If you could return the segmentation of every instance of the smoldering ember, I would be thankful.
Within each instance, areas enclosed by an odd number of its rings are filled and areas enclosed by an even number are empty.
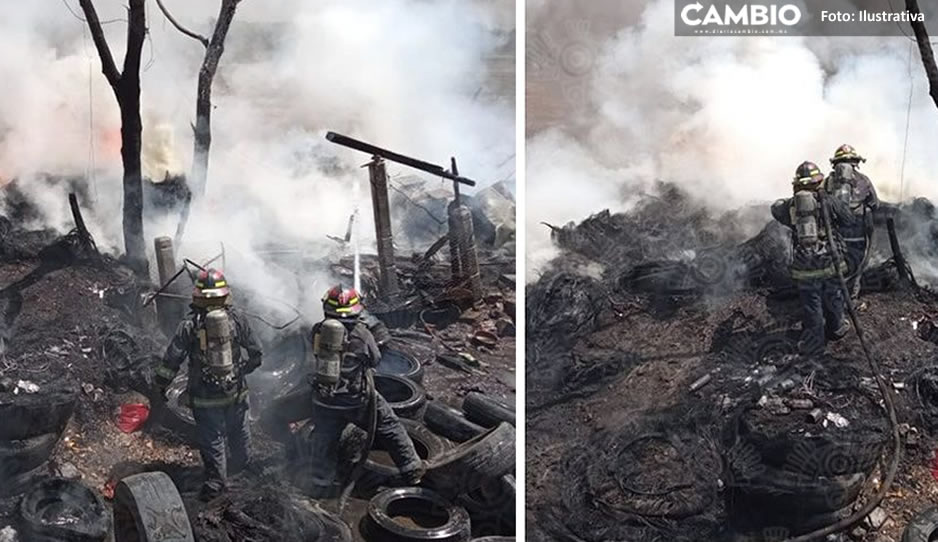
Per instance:
[[[797,289],[789,275],[791,231],[768,216],[767,205],[755,205],[718,215],[676,186],[662,183],[626,213],[598,212],[578,224],[550,225],[553,243],[561,253],[527,289],[526,424],[526,525],[531,539],[574,541],[834,540],[843,541],[927,540],[936,519],[932,501],[938,489],[938,386],[935,257],[938,253],[938,215],[932,202],[920,197],[893,204],[882,202],[874,215],[874,236],[855,311],[877,371],[873,371],[854,330],[818,355],[798,352],[801,310]]]
[[[468,540],[470,536],[514,536],[514,326],[514,198],[508,187],[499,183],[456,198],[451,188],[439,190],[415,175],[389,184],[384,159],[374,155],[362,175],[371,182],[378,251],[365,250],[356,259],[352,217],[347,234],[327,235],[306,244],[242,247],[218,244],[209,252],[176,250],[170,236],[153,239],[153,278],[136,273],[122,261],[99,250],[89,230],[97,215],[86,179],[45,176],[50,196],[72,203],[73,230],[64,235],[38,225],[40,214],[17,178],[2,187],[5,212],[0,218],[0,486],[0,540],[303,540],[392,540],[420,540],[432,535],[442,540]],[[269,435],[270,423],[286,410],[279,398],[310,384],[313,315],[296,308],[317,300],[279,298],[245,280],[248,250],[300,293],[311,275],[330,277],[320,285],[360,283],[361,296],[371,316],[383,322],[390,333],[374,377],[374,385],[400,419],[427,471],[418,487],[402,484],[389,443],[372,429],[343,432],[340,449],[344,493],[309,497],[311,441],[318,419],[310,419],[313,403],[294,406],[278,440]],[[207,501],[201,498],[202,470],[197,449],[199,434],[188,397],[187,374],[183,368],[162,394],[155,371],[190,302],[201,268],[225,269],[235,307],[245,314],[263,348],[263,365],[247,377],[255,457],[249,469],[229,475],[227,491]],[[145,183],[143,214],[177,216],[189,194],[184,178]],[[355,451],[372,442],[367,455]]]

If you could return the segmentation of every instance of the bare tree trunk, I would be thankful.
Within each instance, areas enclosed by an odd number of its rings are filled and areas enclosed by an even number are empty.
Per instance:
[[[85,15],[96,48],[102,63],[102,71],[115,94],[121,112],[121,154],[123,166],[123,234],[127,262],[138,274],[148,275],[148,265],[143,234],[141,153],[142,125],[140,110],[140,60],[146,33],[145,0],[129,0],[127,47],[122,72],[118,71],[105,37],[92,0],[78,0]]]
[[[916,37],[927,78],[929,82],[929,93],[938,107],[938,68],[926,28],[924,22],[914,20],[916,15],[921,13],[917,0],[906,0],[907,11],[914,16],[911,25]]]
[[[224,44],[238,5],[241,0],[222,0],[219,14],[211,40],[186,28],[173,17],[161,0],[156,1],[164,15],[181,33],[198,41],[205,47],[206,51],[199,73],[197,89],[196,120],[193,126],[194,138],[193,161],[189,184],[196,199],[203,196],[206,190],[211,142],[212,85],[224,48]],[[175,238],[177,246],[181,244],[190,211],[191,197],[184,202]]]
[[[211,130],[211,115],[212,105],[211,101],[213,81],[224,49],[224,43],[238,4],[240,0],[223,0],[221,6],[219,17],[211,40],[206,50],[206,54],[199,72],[196,111],[196,120],[194,128],[194,145],[192,175],[192,185],[197,196],[203,196],[206,190],[209,161],[209,153],[212,139]]]

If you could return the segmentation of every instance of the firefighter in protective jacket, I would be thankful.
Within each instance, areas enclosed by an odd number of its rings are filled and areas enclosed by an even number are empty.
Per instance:
[[[325,320],[314,325],[312,332],[314,362],[316,367],[313,379],[313,431],[311,435],[311,444],[313,460],[313,484],[318,492],[330,493],[335,491],[341,482],[339,474],[339,440],[346,426],[351,423],[364,428],[369,415],[366,376],[366,370],[377,365],[381,357],[381,349],[372,332],[360,317],[364,310],[357,291],[336,286],[328,291],[323,299]],[[405,429],[385,399],[375,390],[376,413],[375,439],[387,451],[398,468],[403,482],[412,485],[418,483],[426,469]]]
[[[202,490],[202,498],[211,498],[225,490],[227,475],[243,469],[249,461],[250,434],[247,415],[249,410],[248,393],[245,377],[259,367],[262,361],[262,349],[244,316],[231,308],[230,291],[223,273],[214,269],[200,271],[196,279],[191,311],[178,327],[161,363],[156,370],[156,381],[162,396],[184,362],[188,360],[188,396],[197,427],[197,441],[205,472],[205,480]],[[242,348],[247,351],[247,360],[242,355]]]
[[[843,257],[843,240],[839,232],[841,227],[854,219],[843,200],[826,196],[822,187],[824,177],[817,165],[811,162],[803,162],[797,169],[793,181],[794,197],[777,201],[772,207],[772,214],[775,219],[792,229],[792,261],[790,269],[792,278],[797,285],[802,303],[803,315],[802,337],[799,343],[799,351],[804,354],[822,353],[828,339],[841,339],[848,331],[848,325],[844,318],[844,300],[834,262],[840,261],[840,272],[846,274],[848,269]],[[825,215],[830,218],[834,249],[838,254],[832,253],[828,239]],[[827,205],[828,212],[824,212],[821,205]]]
[[[879,206],[878,196],[870,179],[859,171],[859,164],[866,161],[852,146],[844,144],[838,147],[830,161],[834,169],[825,181],[824,189],[827,193],[842,200],[848,204],[854,219],[844,224],[841,230],[846,247],[846,256],[849,266],[849,271],[847,275],[848,288],[854,301],[859,297],[861,278],[868,259],[867,255],[873,232],[873,213]]]

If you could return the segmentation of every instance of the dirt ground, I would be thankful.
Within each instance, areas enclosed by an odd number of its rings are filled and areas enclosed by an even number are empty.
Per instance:
[[[142,291],[126,269],[110,260],[100,264],[38,255],[38,246],[33,250],[0,262],[0,314],[3,318],[0,378],[32,382],[41,389],[61,381],[73,382],[82,388],[79,404],[53,454],[52,469],[63,470],[108,497],[115,479],[144,470],[164,470],[177,481],[192,517],[198,516],[201,505],[194,497],[199,485],[199,453],[173,434],[150,423],[142,430],[128,435],[116,427],[121,405],[146,401],[138,391],[146,385],[148,374],[167,342],[150,320],[132,318],[126,309]],[[427,394],[458,407],[464,395],[472,390],[490,394],[514,404],[514,336],[503,337],[490,349],[471,340],[479,325],[469,312],[459,321],[428,335],[426,328],[410,330],[425,335],[425,339],[398,337],[394,341],[424,363]],[[255,452],[266,468],[264,476],[277,472],[289,483],[290,473],[282,471],[281,449],[255,426]],[[483,320],[490,311],[504,312],[506,302],[511,306],[514,296],[511,287],[489,285],[489,300],[474,309]],[[435,362],[437,352],[468,353],[474,361],[470,372],[461,372]],[[0,526],[15,523],[16,498],[0,500]],[[365,500],[349,506],[345,520],[354,525],[365,509]],[[132,337],[132,350],[122,349],[121,337]],[[248,478],[239,482],[252,487],[261,481]],[[266,357],[265,364],[279,365],[283,361]],[[264,406],[255,404],[252,420]]]

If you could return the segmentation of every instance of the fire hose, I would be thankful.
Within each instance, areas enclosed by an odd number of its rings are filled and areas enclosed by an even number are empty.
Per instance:
[[[341,494],[338,503],[338,515],[341,515],[358,479],[361,475],[365,464],[368,458],[375,439],[377,420],[377,394],[374,381],[374,369],[370,368],[365,370],[365,376],[368,400],[367,409],[368,418],[367,423],[367,437],[360,456],[358,460],[352,468],[349,476],[349,480],[346,485]]]
[[[891,427],[894,444],[893,454],[880,488],[866,504],[850,516],[828,526],[797,537],[789,538],[784,542],[809,542],[849,528],[861,521],[873,511],[884,499],[896,477],[901,455],[901,441],[895,407],[890,391],[881,375],[881,369],[869,349],[860,326],[841,267],[841,256],[835,247],[831,224],[829,207],[823,190],[819,190],[821,208],[826,229],[828,245],[831,252],[839,283],[845,297],[845,305],[862,349],[882,395]]]

